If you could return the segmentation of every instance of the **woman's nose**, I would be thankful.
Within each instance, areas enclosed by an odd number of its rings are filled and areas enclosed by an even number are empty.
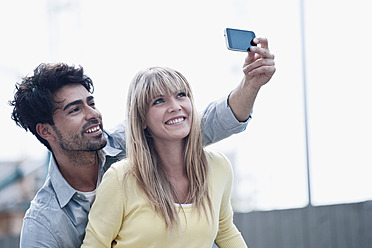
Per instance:
[[[171,112],[176,111],[180,111],[182,108],[180,104],[177,100],[178,99],[171,99],[170,101],[169,99],[169,104],[168,111]]]

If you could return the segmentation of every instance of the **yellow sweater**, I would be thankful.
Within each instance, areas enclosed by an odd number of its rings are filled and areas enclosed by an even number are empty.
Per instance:
[[[105,173],[101,184],[97,190],[97,196],[89,215],[89,220],[86,231],[86,235],[82,247],[97,247],[164,248],[168,247],[177,248],[208,248],[212,247],[214,240],[220,248],[247,247],[240,233],[233,223],[233,213],[230,201],[233,177],[231,165],[225,156],[219,153],[207,152],[208,161],[211,166],[210,185],[211,198],[213,206],[215,223],[209,223],[202,210],[199,216],[197,211],[193,210],[192,205],[183,205],[184,213],[180,210],[181,233],[169,233],[165,226],[163,218],[156,213],[150,205],[145,194],[138,188],[134,176],[123,181],[123,174],[127,161],[123,160],[112,165],[110,169]]]

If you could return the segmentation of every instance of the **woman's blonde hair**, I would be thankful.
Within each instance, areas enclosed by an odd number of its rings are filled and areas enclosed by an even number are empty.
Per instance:
[[[151,100],[160,95],[172,94],[176,92],[184,92],[190,99],[192,107],[192,122],[189,135],[185,139],[185,146],[184,161],[186,173],[190,184],[187,203],[193,203],[193,207],[197,209],[199,214],[202,208],[209,221],[207,208],[208,206],[213,220],[213,211],[208,189],[208,165],[206,156],[203,149],[200,123],[200,119],[197,114],[194,103],[190,85],[182,74],[172,69],[164,67],[151,67],[137,73],[131,83],[128,94],[127,102],[126,135],[127,158],[129,162],[128,172],[134,175],[140,188],[144,191],[147,196],[149,201],[156,211],[163,217],[168,228],[180,227],[180,222],[175,202],[175,197],[178,201],[175,188],[168,178],[153,144],[152,138],[148,131],[143,128],[146,126],[146,115]]]

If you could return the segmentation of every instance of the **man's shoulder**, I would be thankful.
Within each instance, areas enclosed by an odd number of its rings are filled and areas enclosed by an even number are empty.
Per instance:
[[[25,218],[38,219],[42,219],[46,218],[47,215],[48,217],[49,218],[53,217],[59,211],[61,211],[61,208],[58,202],[57,196],[55,191],[54,190],[50,181],[51,180],[47,180],[43,186],[37,193],[34,198],[31,202],[30,206],[25,215]]]
[[[114,143],[121,142],[125,141],[125,127],[124,122],[120,122],[112,128],[106,129],[105,127],[104,132],[104,134],[108,140],[110,144],[111,141],[112,142]]]
[[[83,238],[87,220],[87,213],[83,212],[76,213],[73,209],[76,203],[75,201],[71,201],[62,208],[60,203],[59,203],[57,195],[50,181],[48,179],[44,185],[38,192],[32,201],[29,208],[26,212],[23,223],[21,238],[21,242],[28,245],[24,247],[79,247]],[[43,242],[43,245],[38,244]]]
[[[104,134],[107,140],[107,144],[105,148],[103,148],[104,154],[108,157],[110,157],[114,159],[112,161],[108,160],[109,165],[113,164],[112,163],[122,159],[126,157],[126,147],[125,134],[125,130],[124,123],[119,123],[115,128],[111,129],[106,129],[104,130]]]

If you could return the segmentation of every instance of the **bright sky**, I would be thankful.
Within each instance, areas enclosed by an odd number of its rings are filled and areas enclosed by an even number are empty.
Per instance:
[[[15,82],[32,71],[39,63],[61,61],[84,66],[86,72],[94,81],[97,106],[103,114],[105,127],[109,128],[123,120],[125,100],[128,84],[136,72],[151,65],[163,65],[179,70],[191,82],[197,104],[201,110],[210,102],[229,93],[242,78],[241,68],[245,54],[226,50],[223,30],[227,27],[252,30],[259,36],[268,37],[270,48],[275,55],[277,71],[273,79],[261,91],[254,107],[254,117],[245,132],[209,147],[226,153],[234,164],[236,174],[235,207],[241,210],[304,207],[307,203],[307,188],[302,59],[301,54],[300,15],[299,0],[263,0],[259,1],[237,0],[174,1],[168,0],[153,1],[87,0],[14,0],[0,2],[0,29],[2,33],[0,52],[0,78],[1,82],[0,101],[1,128],[4,134],[0,147],[0,161],[10,161],[28,159],[40,160],[46,157],[46,150],[32,135],[15,126],[10,117],[11,108],[6,103],[12,97]],[[308,106],[309,146],[312,193],[313,204],[317,205],[372,200],[371,157],[372,140],[371,91],[370,66],[372,35],[369,26],[372,22],[368,1],[306,0],[305,5],[306,65]]]

